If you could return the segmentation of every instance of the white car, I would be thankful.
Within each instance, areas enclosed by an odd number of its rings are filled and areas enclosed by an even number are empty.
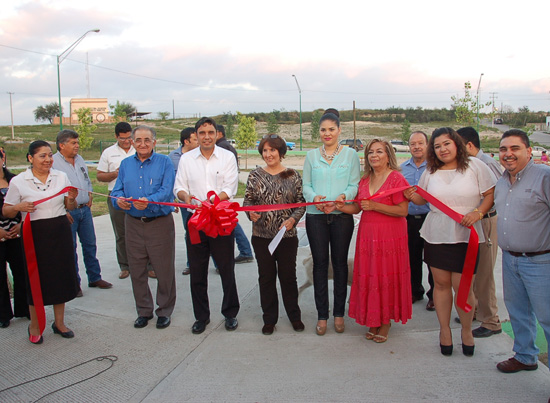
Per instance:
[[[533,158],[539,158],[542,156],[542,152],[545,151],[547,152],[547,156],[548,155],[548,151],[544,148],[539,146],[532,146],[532,154]]]
[[[409,146],[407,144],[400,140],[391,140],[390,142],[395,152],[410,152]]]

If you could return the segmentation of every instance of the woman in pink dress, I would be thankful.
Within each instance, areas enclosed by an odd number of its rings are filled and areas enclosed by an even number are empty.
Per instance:
[[[370,326],[365,338],[381,344],[387,340],[392,320],[400,321],[404,324],[411,318],[412,310],[410,271],[408,252],[406,215],[408,211],[408,201],[401,192],[371,200],[365,200],[373,194],[409,185],[399,170],[393,147],[385,140],[375,139],[370,141],[365,150],[365,174],[359,184],[358,197],[361,203],[338,203],[337,208],[341,211],[353,214],[363,211],[358,229],[353,278],[348,315],[361,325]]]

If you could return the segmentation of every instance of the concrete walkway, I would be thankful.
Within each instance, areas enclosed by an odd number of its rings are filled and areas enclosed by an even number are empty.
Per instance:
[[[40,401],[65,402],[178,402],[182,401],[307,402],[436,402],[546,402],[550,394],[550,373],[543,364],[536,371],[502,375],[494,365],[512,355],[512,341],[505,333],[485,339],[477,339],[474,358],[464,357],[461,352],[459,325],[452,323],[455,351],[451,357],[441,356],[438,344],[438,323],[435,313],[425,310],[425,301],[414,304],[413,318],[405,325],[393,324],[388,341],[381,345],[364,339],[365,329],[347,318],[345,334],[336,334],[331,326],[324,337],[315,335],[316,314],[311,287],[304,291],[300,301],[306,330],[302,333],[294,333],[281,305],[280,321],[273,336],[261,335],[262,322],[255,262],[235,266],[240,299],[239,328],[234,332],[225,331],[220,308],[222,295],[219,277],[211,266],[210,277],[211,323],[202,335],[193,335],[190,330],[194,320],[189,289],[189,277],[180,274],[186,258],[180,215],[175,215],[177,234],[177,281],[178,299],[171,326],[163,330],[155,329],[155,319],[144,330],[132,327],[136,316],[130,280],[119,280],[114,248],[114,239],[108,215],[95,218],[99,257],[104,278],[115,285],[110,291],[83,287],[84,296],[68,303],[66,309],[66,323],[76,334],[75,339],[65,339],[53,334],[50,327],[53,319],[51,308],[47,308],[47,325],[43,345],[31,345],[26,337],[28,320],[15,319],[9,328],[0,330],[0,350],[3,354],[0,368],[0,389],[30,381],[26,384],[0,393],[1,402],[32,402],[55,390]],[[309,249],[301,247],[298,258],[298,283],[303,284],[305,277],[301,263]],[[497,276],[501,319],[507,319],[501,293],[501,267],[498,263]],[[249,236],[251,231],[249,221],[241,214],[241,224]],[[116,356],[116,362],[93,359],[103,356]],[[81,261],[81,277],[86,278]],[[155,280],[149,280],[154,293]],[[55,374],[41,380],[36,379],[50,374]]]

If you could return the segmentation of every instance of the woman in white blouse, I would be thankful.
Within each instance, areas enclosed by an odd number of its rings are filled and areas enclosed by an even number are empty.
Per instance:
[[[425,239],[424,260],[430,267],[435,282],[434,295],[434,302],[440,326],[440,347],[442,355],[451,355],[453,348],[450,320],[453,301],[453,289],[456,296],[461,278],[470,232],[468,227],[473,225],[479,236],[479,243],[485,242],[480,221],[493,205],[493,196],[496,179],[485,164],[476,158],[469,158],[465,145],[455,130],[445,127],[434,130],[428,146],[427,167],[419,182],[419,186],[457,212],[464,215],[461,224],[457,223],[434,206],[430,206],[430,211],[419,233]],[[462,325],[461,333],[463,354],[471,357],[474,353],[474,340],[471,328],[474,310],[467,312],[456,306]],[[406,197],[416,204],[426,204],[425,200],[415,192],[413,187],[405,192]],[[475,300],[472,288],[469,289],[468,304],[475,307]]]
[[[65,173],[51,169],[53,162],[51,146],[45,141],[39,140],[30,144],[27,157],[32,166],[11,180],[2,211],[5,217],[14,217],[21,211],[23,219],[31,212],[30,217],[43,302],[44,305],[53,305],[55,322],[51,325],[53,332],[65,338],[72,338],[75,334],[64,324],[64,311],[65,303],[75,298],[79,288],[76,275],[72,235],[66,211],[76,207],[76,198],[78,191],[74,189],[35,206],[33,202],[52,196],[71,184]],[[29,286],[28,299],[31,322],[28,329],[29,341],[34,344],[40,344],[43,340],[39,327],[37,316]],[[23,237],[31,235],[24,232]]]

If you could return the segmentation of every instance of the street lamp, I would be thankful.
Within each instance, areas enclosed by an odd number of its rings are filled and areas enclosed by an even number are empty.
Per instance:
[[[63,130],[62,115],[61,97],[60,82],[60,64],[78,45],[86,36],[88,33],[93,32],[98,33],[101,31],[98,29],[94,29],[88,31],[79,38],[64,51],[59,55],[57,57],[57,70],[58,86],[59,112],[60,130]]]
[[[480,84],[484,73],[481,73],[478,84],[477,89],[477,102],[476,100],[477,108],[477,131],[479,134],[479,94]]]
[[[302,151],[302,116],[301,97],[301,89],[298,82],[297,77],[293,74],[292,76],[294,77],[298,88],[299,94],[299,98],[300,116],[300,151]]]

